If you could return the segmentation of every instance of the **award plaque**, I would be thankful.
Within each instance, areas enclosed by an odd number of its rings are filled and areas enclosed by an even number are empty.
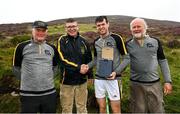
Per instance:
[[[113,48],[111,47],[105,47],[103,48],[102,49],[102,60],[99,60],[99,76],[103,78],[107,78],[110,77],[111,72],[112,74],[113,68]]]
[[[106,78],[110,77],[111,72],[112,74],[113,66],[113,61],[111,60],[103,59],[105,60],[100,60],[99,63],[99,77]]]

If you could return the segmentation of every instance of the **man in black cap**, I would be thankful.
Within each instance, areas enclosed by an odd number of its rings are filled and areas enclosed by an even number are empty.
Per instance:
[[[56,111],[56,90],[54,85],[54,81],[53,77],[57,67],[57,64],[59,60],[59,56],[58,52],[55,47],[55,46],[49,44],[45,41],[46,39],[48,26],[45,22],[41,21],[35,21],[32,26],[32,36],[31,40],[26,41],[19,44],[16,46],[13,61],[13,72],[20,80],[20,90],[21,112],[24,113],[55,113]]]

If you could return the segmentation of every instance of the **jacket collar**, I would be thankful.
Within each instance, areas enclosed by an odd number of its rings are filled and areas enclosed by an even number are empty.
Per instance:
[[[100,35],[100,38],[105,39],[106,39],[110,37],[112,33],[110,31],[108,35],[107,33],[107,36],[101,37]]]
[[[69,39],[77,39],[79,36],[79,32],[78,32],[76,37],[70,36],[68,33],[67,35]]]
[[[31,38],[31,42],[37,44],[43,44],[46,43],[46,39],[44,42],[40,42],[40,43],[39,42],[35,42],[32,36]]]

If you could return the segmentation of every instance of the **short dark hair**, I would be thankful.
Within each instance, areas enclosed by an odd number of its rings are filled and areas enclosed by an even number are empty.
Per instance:
[[[66,21],[66,23],[78,22],[76,20],[72,18],[68,18]]]
[[[96,17],[95,23],[100,22],[102,22],[105,18],[106,23],[108,23],[108,20],[106,16],[100,16]]]

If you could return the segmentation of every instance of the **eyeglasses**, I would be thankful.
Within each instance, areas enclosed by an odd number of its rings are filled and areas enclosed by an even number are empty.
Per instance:
[[[66,26],[66,28],[71,29],[72,28],[76,28],[77,26],[78,25],[74,25],[70,26]]]

